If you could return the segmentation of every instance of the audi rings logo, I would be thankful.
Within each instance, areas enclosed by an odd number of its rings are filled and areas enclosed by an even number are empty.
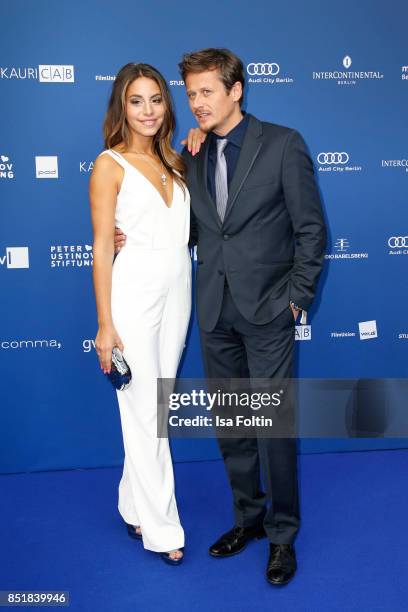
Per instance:
[[[276,63],[250,63],[247,67],[247,71],[249,75],[253,76],[257,75],[258,76],[264,75],[271,76],[275,76],[279,73],[280,69],[279,65]]]
[[[408,236],[401,237],[397,237],[393,236],[395,237],[390,237],[388,241],[388,244],[390,248],[403,248],[408,247]]]
[[[349,155],[345,152],[321,152],[317,157],[318,163],[322,165],[329,164],[346,164],[349,160]]]

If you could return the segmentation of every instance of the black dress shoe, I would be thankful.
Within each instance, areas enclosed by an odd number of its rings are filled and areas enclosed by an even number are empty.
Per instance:
[[[294,547],[292,545],[280,544],[274,544],[270,543],[270,553],[266,573],[266,577],[269,583],[279,586],[288,584],[295,574],[297,567],[296,556]]]
[[[260,539],[266,536],[263,526],[255,526],[246,528],[240,527],[235,527],[220,537],[209,549],[210,556],[219,557],[228,557],[240,553],[246,546],[249,541],[253,539]]]

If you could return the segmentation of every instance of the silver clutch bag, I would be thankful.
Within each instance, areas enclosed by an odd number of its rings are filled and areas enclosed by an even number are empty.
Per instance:
[[[118,347],[114,347],[112,351],[112,362],[111,369],[110,373],[106,374],[115,389],[119,390],[123,390],[129,387],[132,379],[132,374],[130,368]]]

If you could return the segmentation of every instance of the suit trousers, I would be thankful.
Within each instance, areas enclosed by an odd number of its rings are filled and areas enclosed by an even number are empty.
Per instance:
[[[223,457],[232,491],[236,526],[247,527],[263,524],[269,541],[278,544],[292,544],[298,531],[300,522],[299,510],[296,438],[269,438],[255,437],[225,438],[217,430],[217,439]],[[252,324],[243,317],[237,308],[226,283],[220,316],[214,330],[210,332],[201,330],[201,343],[207,379],[234,378],[291,378],[293,374],[294,340],[294,319],[290,305],[269,323],[261,325]],[[266,490],[266,496],[261,485],[261,476]]]

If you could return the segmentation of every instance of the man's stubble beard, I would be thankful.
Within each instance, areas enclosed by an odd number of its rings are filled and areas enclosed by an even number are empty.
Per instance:
[[[216,122],[213,123],[208,126],[202,127],[201,127],[199,122],[198,121],[198,126],[204,133],[208,134],[214,130],[217,126]]]

